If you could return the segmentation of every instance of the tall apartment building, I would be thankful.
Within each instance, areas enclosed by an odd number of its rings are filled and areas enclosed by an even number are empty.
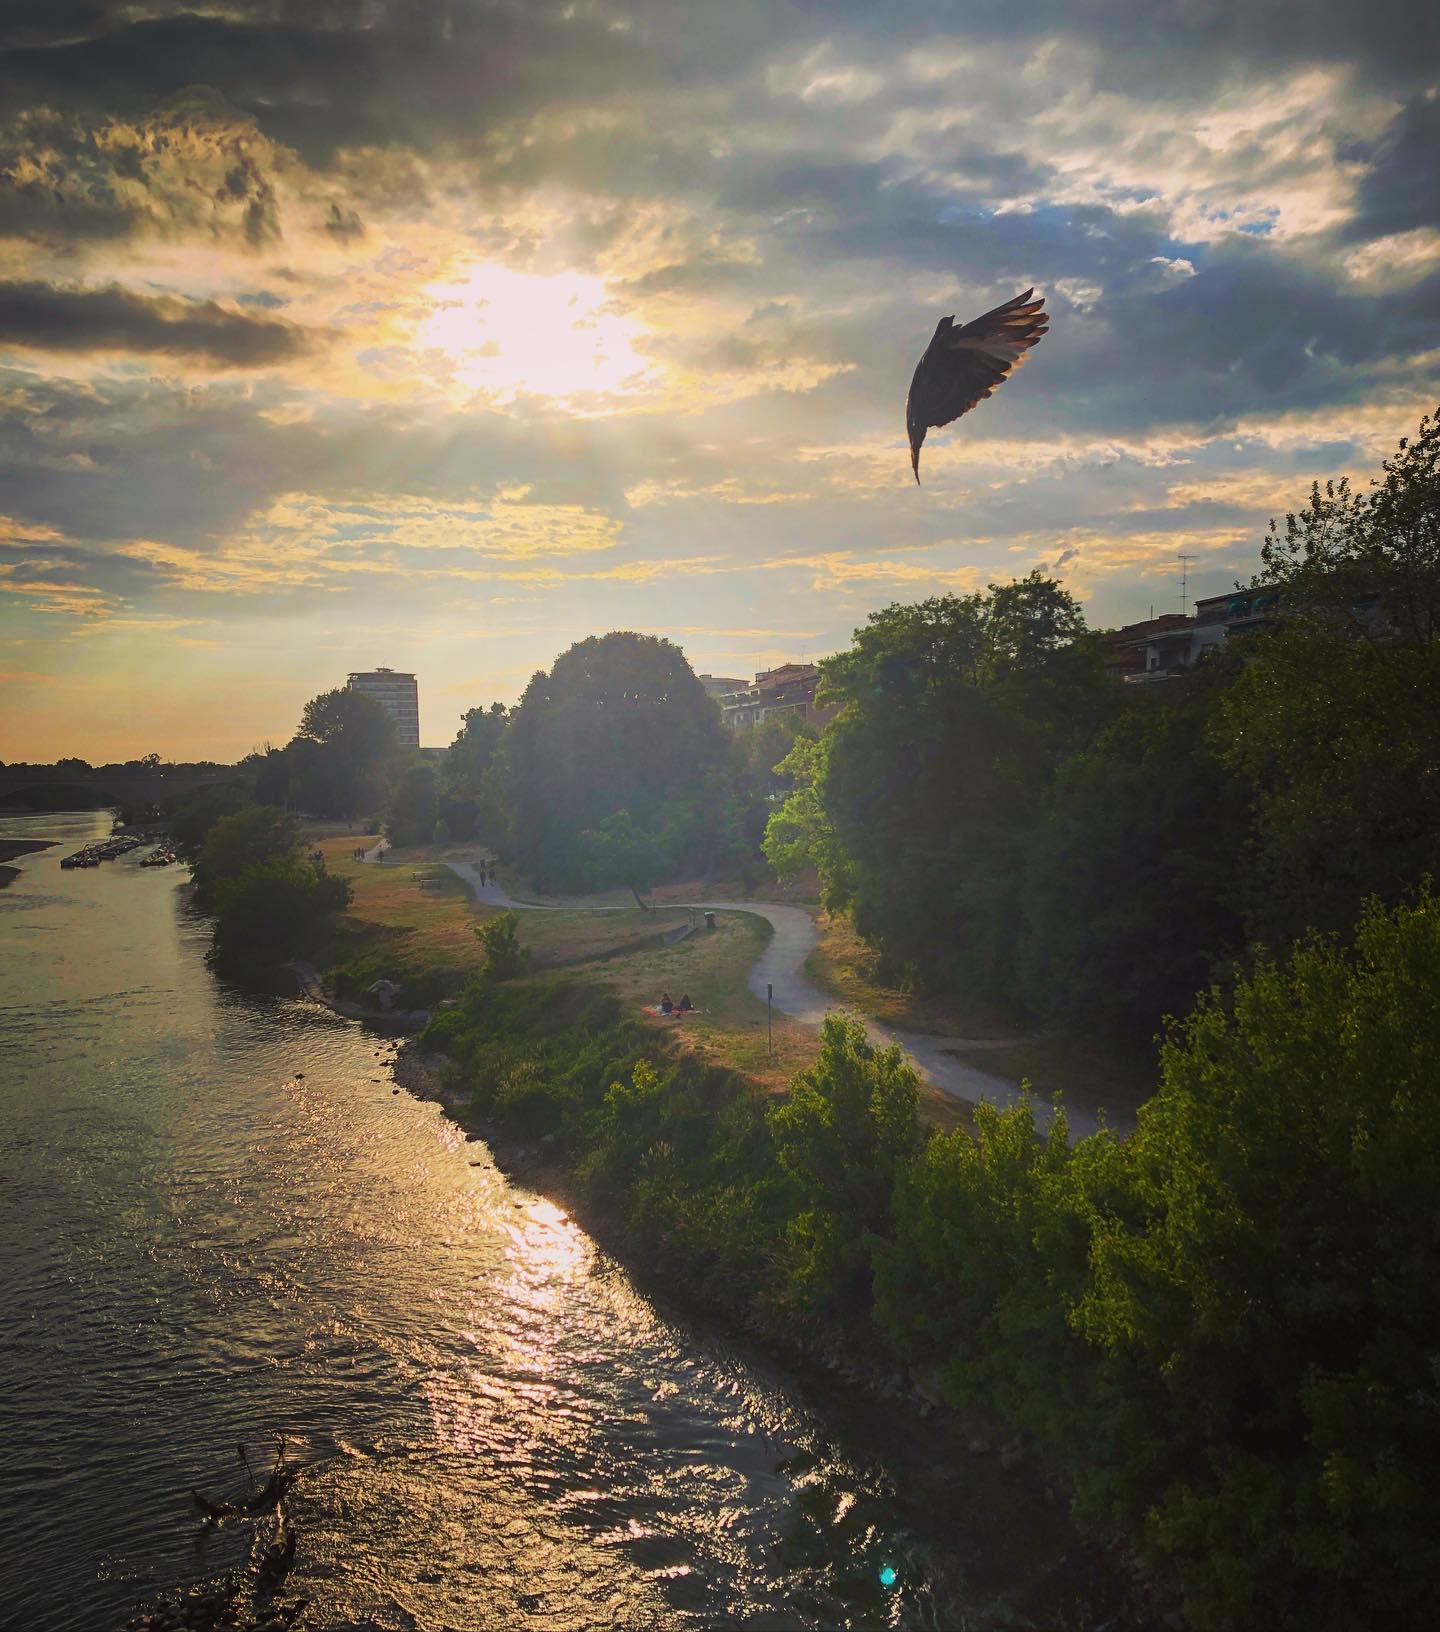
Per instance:
[[[382,667],[372,671],[351,673],[348,678],[348,688],[371,698],[382,706],[395,724],[397,739],[402,747],[419,748],[418,709],[418,690],[414,673],[403,673]]]

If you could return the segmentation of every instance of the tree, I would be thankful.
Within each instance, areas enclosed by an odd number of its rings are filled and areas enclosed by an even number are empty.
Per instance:
[[[217,784],[200,788],[170,801],[167,807],[170,839],[178,855],[193,864],[198,857],[208,835],[217,822],[246,808],[251,802],[243,784],[238,782]]]
[[[1257,826],[1246,923],[1251,935],[1278,946],[1312,926],[1340,932],[1353,923],[1362,900],[1372,893],[1392,902],[1440,864],[1440,422],[1426,419],[1414,443],[1403,441],[1381,480],[1362,496],[1343,483],[1313,489],[1307,510],[1289,517],[1283,535],[1273,527],[1257,586],[1277,594],[1280,612],[1271,630],[1245,638],[1244,667],[1221,703],[1214,736],[1220,757],[1248,785]]]
[[[451,796],[475,798],[480,793],[483,779],[502,740],[509,716],[506,705],[496,700],[488,709],[476,708],[467,711],[463,717],[461,728],[447,752],[444,763],[443,784],[445,792]]]
[[[1020,900],[1021,920],[1017,962],[1026,1012],[1052,1025],[1148,1041],[1167,1014],[1184,1014],[1245,944],[1240,905],[1246,892],[1248,815],[1244,789],[1215,753],[1205,730],[1227,678],[1215,664],[1154,694],[1151,688],[1127,688],[1125,712],[1064,762],[1044,799],[1041,820],[1027,849]]]
[[[351,689],[339,689],[317,696],[305,705],[300,728],[290,747],[296,797],[308,808],[325,815],[352,817],[380,805],[398,752],[393,721],[375,700]]]
[[[483,949],[484,959],[481,975],[488,982],[501,982],[512,979],[524,971],[529,962],[529,953],[520,942],[518,932],[518,916],[514,911],[506,909],[473,930]]]
[[[858,1020],[830,1014],[821,1025],[821,1051],[814,1065],[794,1078],[787,1100],[769,1113],[777,1160],[796,1186],[798,1209],[788,1231],[792,1292],[803,1306],[817,1307],[838,1299],[854,1314],[868,1311],[872,1241],[889,1233],[891,1197],[900,1166],[919,1149],[918,1079],[896,1046],[876,1051]]]
[[[622,810],[603,820],[598,830],[581,835],[588,848],[589,868],[592,880],[599,889],[620,887],[629,888],[642,910],[649,910],[643,896],[651,890],[664,867],[664,850],[661,838],[638,827],[628,811]]]
[[[223,961],[257,954],[271,958],[293,952],[321,917],[344,908],[352,897],[349,883],[289,854],[276,854],[220,881],[215,894],[216,919],[214,933],[216,952]]]
[[[1282,963],[1262,961],[1225,1006],[1213,995],[1163,1048],[1161,1087],[1096,1184],[1077,1187],[1090,1238],[1088,1279],[1071,1318],[1126,1386],[1129,1403],[1106,1427],[1119,1461],[1104,1477],[1129,1492],[1128,1524],[1184,1581],[1189,1617],[1198,1628],[1255,1625],[1320,1631],[1429,1624],[1440,1546],[1431,1517],[1440,1501],[1440,1318],[1433,1292],[1440,1265],[1434,1210],[1440,1160],[1440,902],[1426,894],[1392,912],[1369,906],[1347,951],[1330,939],[1311,938]]]
[[[538,882],[556,887],[582,887],[590,857],[590,841],[583,838],[623,809],[642,830],[659,831],[666,808],[698,796],[709,773],[726,767],[727,747],[718,714],[679,649],[666,640],[629,633],[614,633],[580,642],[558,658],[551,673],[536,673],[510,720],[503,747],[507,791],[519,860]],[[677,834],[675,853],[688,847],[686,836]]]
[[[391,798],[385,821],[386,833],[394,844],[404,846],[424,844],[430,842],[437,820],[436,776],[433,767],[427,764],[413,765],[398,781]]]
[[[1087,738],[1118,703],[1074,598],[1057,585],[1034,574],[1018,583],[873,613],[848,650],[823,664],[821,700],[842,705],[814,765],[815,808],[797,803],[797,834],[808,834],[829,852],[827,892],[833,906],[849,906],[860,934],[878,950],[888,975],[933,984],[961,984],[1002,997],[1013,996],[1019,885],[1029,833],[1036,824],[1045,794],[1065,754]],[[815,823],[821,814],[834,841]]]
[[[855,893],[842,850],[823,804],[820,789],[826,774],[826,760],[832,739],[828,734],[822,737],[798,736],[777,768],[792,784],[790,793],[768,819],[762,843],[764,856],[779,879],[788,883],[810,868],[817,869],[824,903],[830,907],[844,906]]]
[[[220,905],[224,886],[244,873],[275,861],[296,858],[299,847],[299,828],[294,818],[269,806],[245,803],[239,810],[212,823],[191,869],[199,904],[215,911]]]

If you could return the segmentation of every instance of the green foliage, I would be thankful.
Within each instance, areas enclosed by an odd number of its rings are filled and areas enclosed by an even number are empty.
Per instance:
[[[294,952],[321,917],[344,909],[352,894],[348,883],[288,854],[276,854],[222,879],[214,889],[216,951],[223,961],[243,957],[281,957]]]
[[[1310,927],[1343,930],[1370,893],[1392,902],[1440,864],[1440,422],[1427,418],[1414,442],[1403,441],[1378,482],[1362,496],[1343,483],[1313,489],[1308,507],[1270,535],[1258,584],[1275,590],[1283,610],[1275,629],[1249,640],[1243,671],[1225,697],[1213,730],[1219,753],[1249,790],[1255,808],[1255,879],[1246,924],[1251,936],[1278,945]]]
[[[870,1242],[888,1230],[890,1201],[898,1166],[918,1148],[918,1080],[897,1047],[875,1051],[860,1021],[831,1014],[822,1024],[822,1047],[815,1065],[795,1077],[786,1101],[771,1112],[771,1129],[779,1165],[794,1183],[800,1206],[788,1229],[792,1289],[800,1305],[815,1310],[838,1300],[842,1307],[863,1313],[869,1305]]]
[[[477,1113],[501,1117],[527,1138],[550,1134],[592,1200],[625,1227],[654,1267],[680,1273],[703,1297],[739,1309],[762,1309],[771,1295],[789,1188],[777,1169],[767,1121],[767,1096],[750,1082],[691,1058],[673,1059],[652,1030],[621,1014],[613,997],[570,982],[493,986],[477,980],[457,1008],[437,1017],[422,1036],[424,1046],[444,1047],[472,1084]]]
[[[1160,697],[1142,697],[1063,764],[1048,792],[1024,862],[1017,963],[1026,1009],[1041,1021],[1071,1029],[1146,1038],[1166,1015],[1185,1014],[1243,941],[1239,907],[1251,884],[1245,851],[1247,828],[1244,794],[1210,746],[1206,730],[1222,678],[1211,667]]]
[[[247,803],[233,814],[222,817],[211,825],[192,867],[197,900],[205,908],[219,911],[223,887],[252,868],[263,867],[273,860],[295,858],[299,847],[299,829],[295,819],[271,807]]]
[[[1042,1136],[1028,1098],[1006,1111],[983,1103],[975,1108],[975,1133],[936,1134],[901,1174],[895,1190],[893,1237],[876,1251],[876,1317],[903,1359],[938,1377],[949,1402],[972,1418],[1040,1434],[1051,1447],[1066,1448],[1072,1438],[1067,1425],[1095,1407],[1093,1367],[1068,1322],[1064,1294],[1084,1278],[1087,1233],[1074,1219],[1065,1199],[1071,1159],[1064,1116],[1057,1114]]]
[[[506,705],[496,701],[488,709],[476,708],[467,711],[463,718],[461,728],[446,754],[442,776],[443,790],[451,796],[474,798],[481,793],[484,780],[502,740],[509,715]]]
[[[832,908],[844,906],[854,894],[846,859],[824,806],[821,790],[825,780],[829,750],[834,738],[829,733],[819,738],[799,736],[775,769],[791,782],[791,792],[768,819],[762,845],[764,856],[779,880],[789,882],[811,867],[818,871],[824,904]]]
[[[621,810],[603,820],[598,830],[580,835],[587,852],[587,871],[592,882],[599,889],[621,887],[630,888],[640,906],[644,907],[643,895],[652,889],[665,867],[665,847],[662,838],[637,826],[627,810]]]
[[[489,919],[473,930],[484,951],[483,976],[486,981],[497,982],[512,979],[524,971],[529,962],[529,952],[521,945],[518,934],[518,918],[514,911],[506,910]]]
[[[551,673],[535,675],[510,720],[502,750],[514,845],[522,865],[543,887],[584,888],[593,847],[588,835],[601,832],[606,820],[625,810],[640,830],[657,834],[671,817],[670,853],[709,867],[712,847],[695,815],[710,774],[724,770],[728,750],[718,714],[679,649],[663,639],[627,633],[615,633],[581,642],[558,658]],[[689,819],[676,821],[688,801]]]
[[[1433,1213],[1440,1168],[1440,917],[1429,895],[1395,912],[1367,909],[1350,952],[1312,939],[1285,964],[1263,963],[1237,987],[1232,1010],[1207,1002],[1162,1053],[1163,1083],[1125,1147],[1108,1195],[1088,1197],[1093,1239],[1087,1285],[1073,1312],[1078,1329],[1116,1363],[1150,1380],[1143,1417],[1125,1438],[1126,1483],[1138,1491],[1131,1517],[1184,1581],[1198,1624],[1323,1628],[1425,1624],[1440,1553],[1430,1516],[1440,1495],[1440,1409],[1435,1390],[1440,1328],[1433,1291],[1440,1260]]]
[[[299,730],[288,748],[290,797],[308,812],[339,817],[353,817],[381,807],[398,751],[394,726],[388,714],[373,698],[347,688],[321,694],[305,705]]]
[[[436,825],[438,812],[435,771],[431,765],[423,763],[410,766],[398,780],[391,795],[385,819],[385,832],[394,844],[402,846],[421,845],[430,841]]]
[[[843,705],[812,768],[818,814],[801,805],[794,827],[798,842],[819,858],[831,902],[850,906],[859,932],[880,952],[888,973],[932,983],[958,982],[998,995],[1013,991],[1019,886],[1028,842],[1061,759],[1115,710],[1117,701],[1075,600],[1055,583],[1033,574],[1017,583],[872,614],[850,649],[823,664],[823,699]],[[773,851],[783,863],[788,833],[782,829]]]
[[[205,786],[170,802],[168,809],[170,839],[178,855],[192,863],[197,859],[211,829],[223,818],[234,814],[250,805],[251,801],[242,783],[236,782]]]

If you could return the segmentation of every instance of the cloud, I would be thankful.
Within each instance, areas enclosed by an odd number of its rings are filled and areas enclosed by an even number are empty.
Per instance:
[[[267,368],[300,355],[312,346],[316,337],[288,323],[224,309],[213,301],[191,301],[168,295],[144,296],[114,286],[97,290],[59,288],[40,282],[0,283],[0,347],[47,352],[88,353],[132,353],[198,359],[223,368]]]
[[[155,628],[171,660],[203,668],[209,637],[292,664],[362,639],[408,668],[502,635],[521,672],[609,616],[738,646],[842,643],[860,605],[974,587],[1040,560],[1092,595],[1095,619],[1138,617],[1177,550],[1195,548],[1212,577],[1253,555],[1265,517],[1301,503],[1313,477],[1367,471],[1440,395],[1440,201],[1435,191],[1437,16],[1400,0],[1316,0],[1300,29],[1292,5],[1044,0],[1025,6],[669,0],[365,0],[15,0],[0,9],[0,427],[2,599],[24,634],[213,615],[215,629]],[[904,390],[937,315],[972,316],[1034,282],[1048,295],[1053,328],[1019,379],[927,444],[927,486],[915,490],[904,451]],[[80,638],[66,652],[76,665],[126,642]],[[476,672],[456,655],[447,683]]]

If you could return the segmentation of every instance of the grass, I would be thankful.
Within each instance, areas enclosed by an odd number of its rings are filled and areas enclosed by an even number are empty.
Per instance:
[[[845,914],[822,914],[819,920],[820,938],[805,967],[815,983],[851,1008],[897,1028],[934,1036],[978,1039],[981,1046],[1022,1041],[1024,1036],[992,1009],[979,1004],[966,1005],[953,998],[926,997],[881,981],[875,971],[875,957]]]
[[[775,1014],[767,1035],[766,1004],[748,991],[748,974],[771,934],[765,921],[744,911],[717,912],[715,929],[672,940],[691,915],[678,905],[641,911],[625,891],[606,896],[554,899],[557,910],[518,913],[520,940],[533,959],[526,982],[541,982],[556,972],[582,974],[613,991],[627,1011],[638,1013],[667,990],[675,1000],[687,992],[701,1012],[682,1020],[653,1019],[681,1049],[742,1072],[777,1093],[818,1055],[818,1033],[785,1015]],[[349,880],[354,894],[349,912],[333,923],[324,943],[308,950],[312,961],[363,986],[382,975],[437,997],[455,993],[482,960],[474,929],[493,913],[443,861],[475,858],[483,848],[474,844],[392,850],[383,866],[354,861],[354,849],[373,845],[378,837],[334,829],[307,832],[307,844],[324,852],[330,871]],[[844,916],[822,916],[820,942],[806,966],[813,979],[847,1007],[896,1027],[950,1038],[958,1056],[1012,1081],[1027,1078],[1042,1096],[1062,1087],[1067,1097],[1129,1113],[1153,1087],[1153,1057],[1146,1051],[1133,1057],[1070,1040],[1030,1038],[985,1016],[887,987],[873,978],[871,955]],[[927,1122],[946,1128],[970,1125],[969,1104],[923,1083],[921,1112]],[[723,898],[723,888],[671,885],[664,893],[684,898]],[[525,881],[502,870],[502,882],[518,900],[526,897]]]
[[[1028,1081],[1039,1098],[1047,1099],[1059,1091],[1071,1102],[1103,1107],[1128,1119],[1154,1090],[1157,1072],[1154,1046],[1026,1034],[987,1005],[950,996],[924,996],[881,982],[874,972],[874,956],[845,915],[822,915],[820,942],[805,965],[814,982],[851,1008],[895,1027],[946,1039],[946,1048],[964,1062],[1014,1082]]]

